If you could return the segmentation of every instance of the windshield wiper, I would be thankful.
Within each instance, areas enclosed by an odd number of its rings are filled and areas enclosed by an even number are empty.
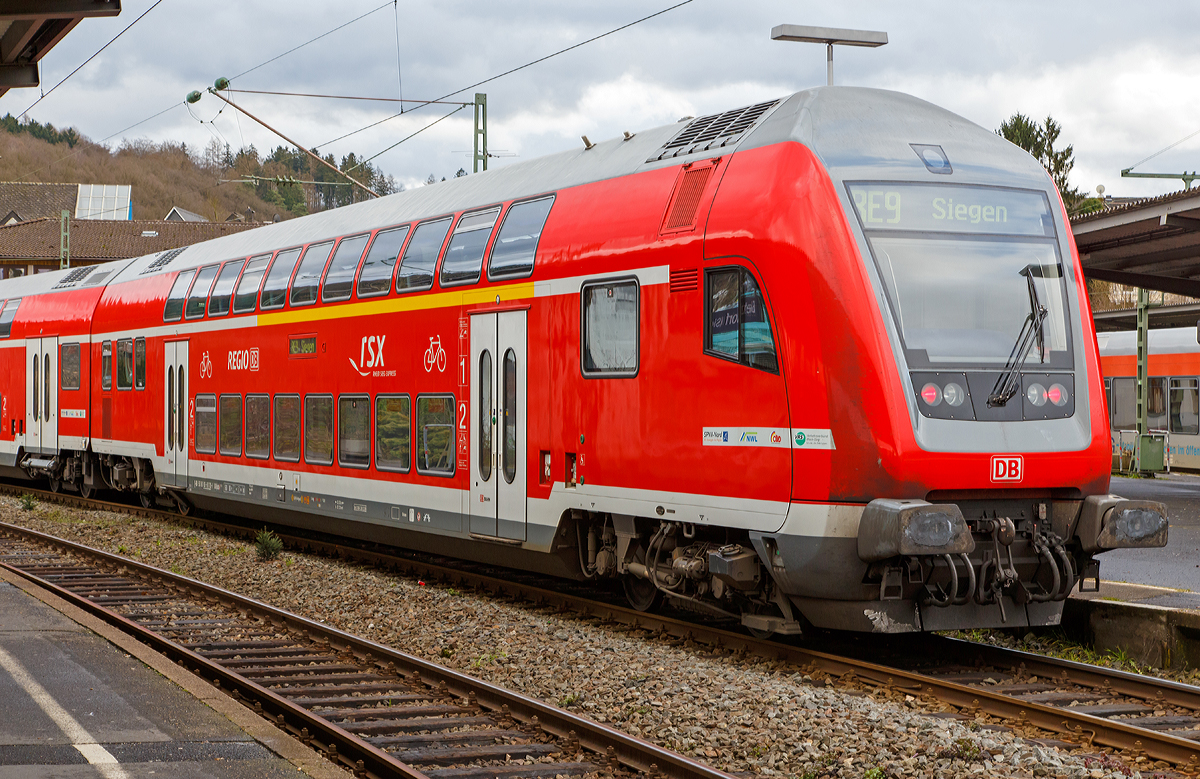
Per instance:
[[[1041,304],[1033,278],[1033,265],[1028,265],[1020,273],[1027,278],[1031,312],[1026,318],[1012,351],[1001,374],[988,397],[987,406],[992,407],[1003,407],[1016,395],[1020,388],[1020,372],[1036,339],[1039,353],[1044,361],[1044,336],[1043,323],[1049,311]]]

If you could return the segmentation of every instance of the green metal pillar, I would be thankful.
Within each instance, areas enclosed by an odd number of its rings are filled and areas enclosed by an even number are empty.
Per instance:
[[[477,173],[481,170],[487,171],[487,97],[485,93],[476,93],[474,105],[474,145],[473,172]]]
[[[1137,337],[1136,420],[1137,436],[1135,451],[1134,471],[1142,473],[1153,473],[1165,470],[1164,439],[1150,434],[1148,419],[1148,399],[1149,387],[1148,364],[1148,332],[1149,310],[1151,306],[1149,291],[1139,287],[1136,307]]]
[[[60,223],[60,269],[70,268],[70,212],[62,209]]]

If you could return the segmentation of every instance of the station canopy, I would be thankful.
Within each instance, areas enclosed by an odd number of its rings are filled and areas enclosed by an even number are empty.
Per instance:
[[[1072,227],[1085,277],[1200,299],[1200,187],[1154,198],[1124,203],[1072,219]],[[1188,304],[1151,309],[1152,327],[1196,325],[1200,305]],[[1135,325],[1134,311],[1095,312],[1097,329],[1132,329]]]
[[[84,18],[117,15],[121,12],[121,0],[6,0],[0,3],[0,97],[13,88],[38,87],[40,82],[38,64],[48,51],[53,47]]]

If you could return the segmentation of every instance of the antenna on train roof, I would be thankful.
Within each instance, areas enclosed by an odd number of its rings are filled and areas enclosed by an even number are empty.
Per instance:
[[[833,45],[845,45],[873,48],[888,44],[887,32],[782,24],[773,27],[770,39],[799,42],[823,43],[827,45],[828,86],[834,85],[833,66]]]

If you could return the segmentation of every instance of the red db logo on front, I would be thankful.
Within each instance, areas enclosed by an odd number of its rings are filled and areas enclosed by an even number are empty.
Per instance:
[[[1020,481],[1023,477],[1023,457],[1018,455],[993,455],[991,459],[991,478],[992,482],[1013,481]]]

